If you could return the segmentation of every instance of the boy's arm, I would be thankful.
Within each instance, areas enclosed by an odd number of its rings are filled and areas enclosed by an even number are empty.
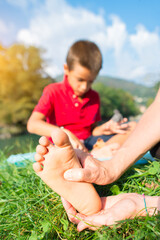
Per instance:
[[[50,137],[51,136],[51,132],[56,128],[60,128],[57,126],[46,122],[46,118],[45,115],[39,112],[33,112],[30,117],[27,124],[27,128],[28,132],[36,134],[42,136],[46,136]],[[67,129],[63,129],[63,131],[65,131],[68,136],[73,147],[73,148],[77,148],[82,150],[86,152],[87,150],[82,142],[72,133],[68,130]]]
[[[46,122],[46,118],[45,115],[39,112],[33,112],[30,117],[27,123],[27,129],[29,133],[33,133],[41,136],[50,136],[52,131],[55,130],[53,129],[58,127],[56,126]]]

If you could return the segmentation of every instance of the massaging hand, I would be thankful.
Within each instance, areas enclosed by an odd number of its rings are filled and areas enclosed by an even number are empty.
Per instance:
[[[85,151],[83,152],[88,152],[88,150],[83,143],[83,142],[78,139],[73,133],[68,130],[64,128],[61,129],[67,134],[72,145],[74,149],[79,149]]]
[[[145,216],[146,214],[145,210],[144,209],[143,197],[135,193],[124,193],[126,194],[121,194],[114,196],[102,197],[101,200],[102,204],[102,208],[101,211],[93,215],[87,216],[77,213],[73,206],[68,202],[62,198],[62,202],[68,216],[69,220],[73,223],[77,224],[77,231],[81,231],[87,228],[94,230],[104,225],[108,226],[112,226],[114,224],[118,221],[124,220],[130,218],[132,218],[137,215]],[[126,211],[126,207],[127,205],[127,209]]]
[[[80,162],[82,166],[82,168],[77,168],[67,170],[64,174],[64,178],[67,180],[74,181],[81,181],[98,184],[99,185],[105,185],[113,182],[119,178],[119,172],[117,169],[117,165],[115,162],[115,167],[112,161],[111,160],[103,161],[103,162],[98,160],[94,158],[88,153],[86,153],[78,149],[76,150],[75,150]]]
[[[106,202],[107,197],[103,197],[101,198],[102,204],[102,210],[99,212],[95,214],[90,216],[86,216],[77,212],[71,204],[63,198],[61,198],[64,209],[65,209],[69,219],[72,223],[77,224],[77,229],[79,232],[82,231],[87,228],[91,230],[96,230],[100,227],[104,225],[106,225],[108,226],[113,224],[114,222],[113,216],[111,216],[111,214],[109,210],[106,208],[108,208]]]

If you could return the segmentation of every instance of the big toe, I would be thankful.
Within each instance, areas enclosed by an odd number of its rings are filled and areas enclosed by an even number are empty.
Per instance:
[[[71,144],[69,140],[68,135],[62,130],[58,128],[56,129],[53,131],[52,131],[51,135],[52,139],[56,146],[61,147],[71,146]]]

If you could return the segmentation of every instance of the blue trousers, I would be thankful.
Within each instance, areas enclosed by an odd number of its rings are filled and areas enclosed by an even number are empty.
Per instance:
[[[160,159],[160,142],[159,142],[153,147],[152,148],[150,151],[150,152],[153,158],[154,156],[155,158]]]

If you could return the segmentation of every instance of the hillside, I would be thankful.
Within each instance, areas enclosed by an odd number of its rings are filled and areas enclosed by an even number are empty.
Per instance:
[[[107,86],[118,88],[120,88],[131,93],[133,96],[137,96],[142,98],[146,98],[155,97],[156,93],[156,92],[153,87],[148,87],[144,85],[135,83],[130,81],[125,80],[117,78],[110,77],[106,76],[98,76],[96,80],[97,82],[101,82]]]
[[[143,98],[154,98],[156,94],[156,92],[153,87],[148,87],[144,85],[135,83],[130,81],[125,80],[117,78],[115,78],[107,76],[98,76],[95,83],[98,82],[102,82],[104,85],[117,88],[120,88],[124,90],[129,92],[130,93],[134,96],[140,97]],[[56,78],[56,81],[61,81],[63,78],[63,76],[61,75]]]

